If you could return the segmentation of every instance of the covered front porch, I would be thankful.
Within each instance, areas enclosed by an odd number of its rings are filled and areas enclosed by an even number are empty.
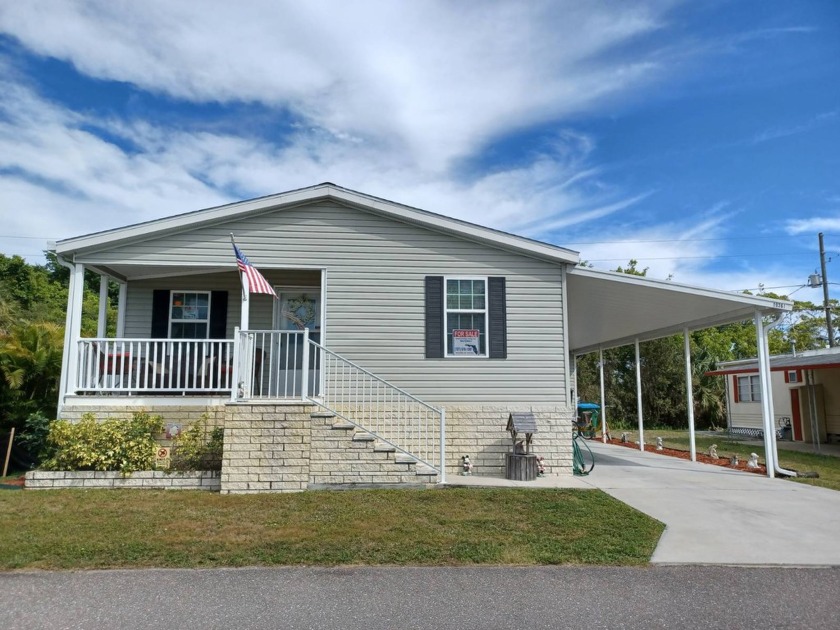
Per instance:
[[[230,268],[121,265],[107,269],[64,263],[72,270],[59,405],[86,404],[99,397],[122,397],[130,404],[148,398],[157,405],[165,398],[209,398],[236,401],[263,400],[301,400],[321,392],[320,355],[316,347],[324,340],[323,320],[325,273],[322,269],[268,269],[266,273],[279,298],[244,293],[235,265]],[[84,301],[84,274],[89,269],[100,275],[99,308],[96,336],[82,337],[82,305]],[[108,296],[115,282],[119,288],[116,317],[109,321]]]

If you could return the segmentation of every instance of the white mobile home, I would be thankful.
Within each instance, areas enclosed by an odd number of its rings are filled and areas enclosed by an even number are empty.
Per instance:
[[[579,268],[577,252],[412,208],[326,183],[313,187],[61,241],[55,248],[61,262],[72,269],[59,415],[73,419],[86,411],[113,415],[141,407],[182,423],[203,414],[226,427],[222,491],[293,490],[334,483],[377,483],[441,478],[458,471],[462,456],[469,455],[478,474],[500,475],[511,444],[505,429],[510,412],[534,412],[539,430],[533,443],[552,474],[571,474],[571,424],[574,406],[573,356],[598,349],[788,309],[789,303]],[[103,309],[97,338],[79,336],[84,270],[100,273],[104,292],[111,281],[119,284],[120,296],[116,338],[107,338]],[[230,235],[277,293],[277,298],[243,291]]]

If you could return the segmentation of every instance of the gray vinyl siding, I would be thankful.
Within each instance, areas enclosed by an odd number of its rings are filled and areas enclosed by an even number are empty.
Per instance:
[[[290,280],[288,269],[327,269],[325,344],[332,350],[429,402],[495,403],[565,404],[565,334],[563,329],[562,270],[559,265],[336,204],[321,203],[274,212],[122,246],[118,249],[86,255],[81,262],[157,264],[165,260],[177,265],[234,265],[229,234],[234,231],[238,245],[273,284],[312,284]],[[426,359],[424,349],[424,278],[428,275],[457,276],[505,276],[507,284],[508,358],[503,360],[454,358]],[[159,288],[214,289],[226,288],[230,292],[228,330],[239,322],[236,272],[130,282],[126,334],[145,336],[150,331],[151,291]],[[251,314],[251,328],[271,327],[271,300],[257,296]]]

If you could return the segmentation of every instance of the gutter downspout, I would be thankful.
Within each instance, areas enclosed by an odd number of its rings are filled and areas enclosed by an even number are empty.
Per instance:
[[[778,463],[778,455],[774,422],[775,417],[772,396],[771,374],[770,370],[768,337],[769,331],[781,324],[784,314],[778,314],[774,320],[765,326],[762,321],[760,312],[756,312],[755,316],[757,333],[759,333],[759,350],[760,372],[763,394],[762,404],[766,417],[764,422],[765,432],[765,452],[768,469],[768,476],[773,477],[775,473],[790,477],[798,477],[797,472],[781,468]]]

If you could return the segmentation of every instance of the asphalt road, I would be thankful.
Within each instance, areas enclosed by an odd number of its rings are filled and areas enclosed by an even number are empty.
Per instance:
[[[662,566],[641,568],[581,567],[494,568],[257,568],[209,570],[146,570],[78,572],[28,572],[0,574],[0,626],[5,628],[74,629],[106,628],[299,629],[402,629],[599,628],[840,628],[840,568],[761,568],[693,566]]]

